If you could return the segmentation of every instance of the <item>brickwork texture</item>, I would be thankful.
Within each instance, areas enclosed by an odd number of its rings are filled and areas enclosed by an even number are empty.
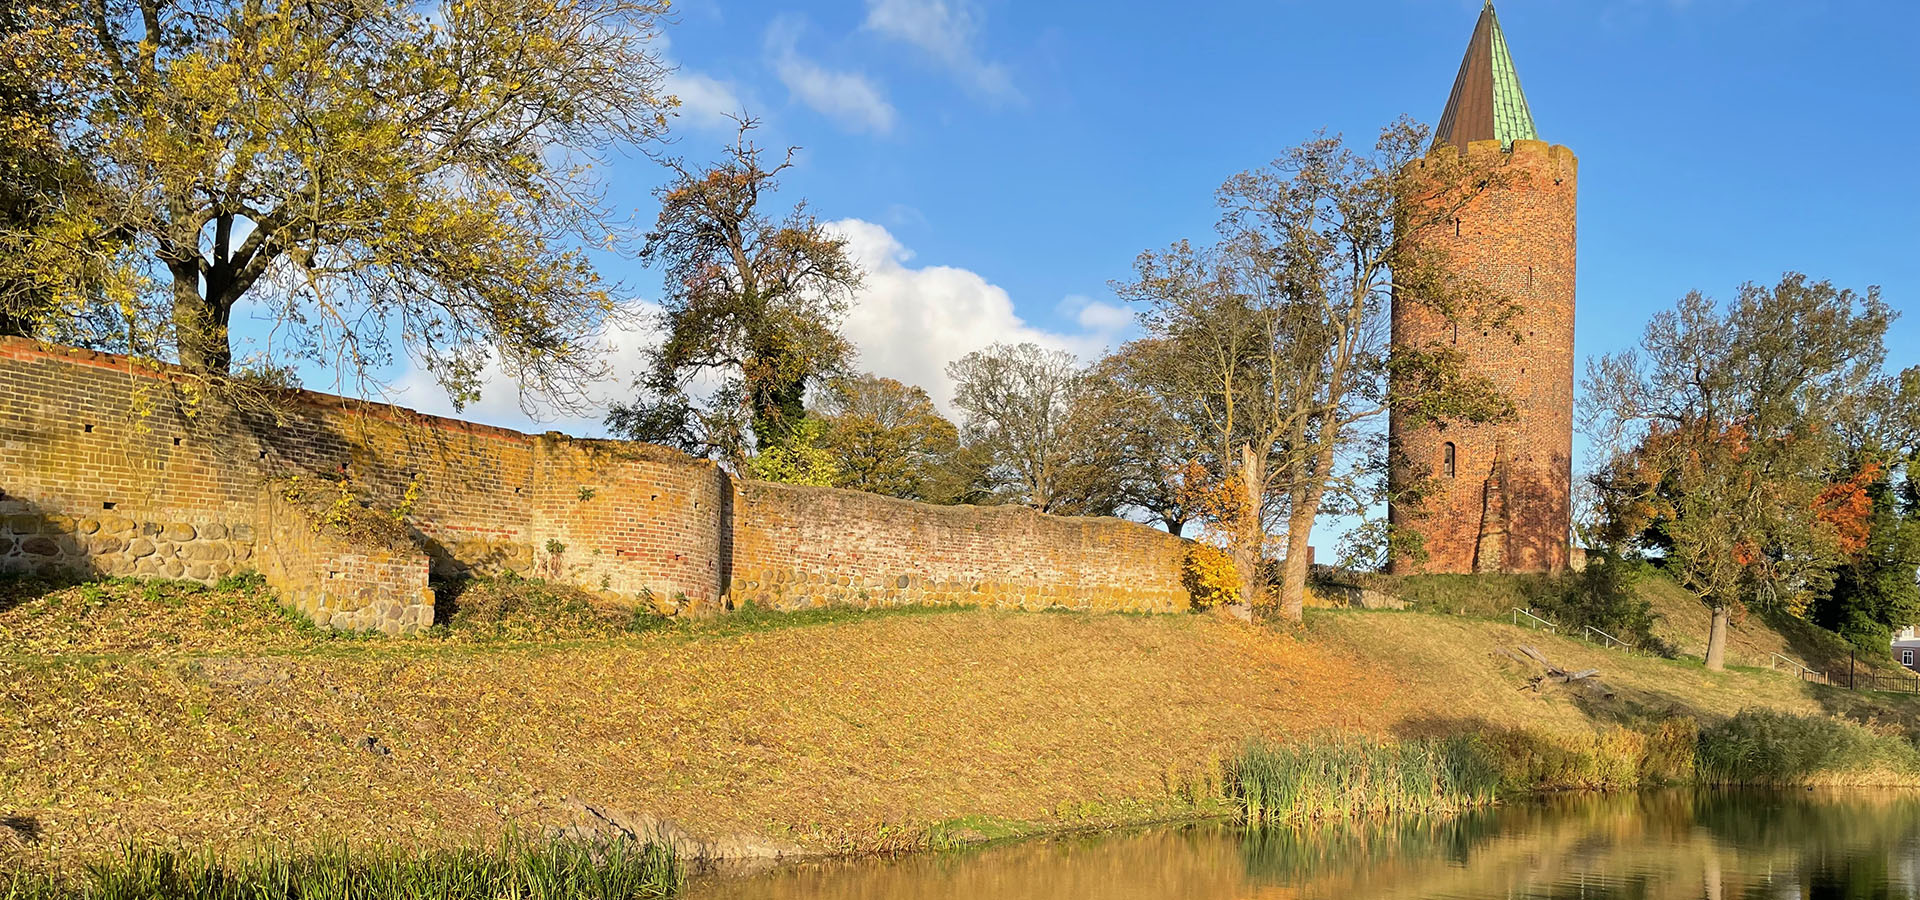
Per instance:
[[[332,627],[411,632],[434,622],[429,577],[518,572],[676,610],[720,609],[750,601],[774,607],[935,603],[1153,611],[1188,608],[1179,573],[1185,542],[1152,528],[1120,520],[1052,517],[1013,507],[937,507],[854,492],[734,481],[713,463],[651,445],[528,434],[305,391],[288,391],[239,411],[205,397],[179,372],[114,355],[0,339],[0,569],[212,579],[258,569],[293,607]],[[291,477],[322,481],[360,513],[405,521],[405,539],[397,543],[329,526],[330,512],[288,500],[276,486]]]
[[[1390,566],[1395,573],[1558,572],[1569,566],[1577,160],[1566,147],[1519,139],[1506,151],[1500,141],[1472,142],[1466,153],[1488,157],[1502,153],[1511,179],[1480,194],[1458,215],[1456,234],[1445,237],[1452,267],[1518,302],[1522,308],[1512,332],[1457,325],[1412,298],[1395,297],[1392,319],[1393,341],[1420,345],[1435,341],[1457,347],[1472,368],[1490,377],[1516,403],[1517,417],[1513,421],[1480,425],[1457,423],[1413,429],[1390,423],[1390,442],[1398,449],[1394,477],[1400,490],[1431,476],[1437,486],[1417,509],[1398,503],[1389,508],[1391,522],[1422,534],[1426,558],[1422,564],[1400,557]],[[1435,153],[1459,152],[1444,144]]]

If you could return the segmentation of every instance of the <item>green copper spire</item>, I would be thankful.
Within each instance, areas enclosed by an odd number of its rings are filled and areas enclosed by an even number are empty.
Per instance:
[[[1471,141],[1498,140],[1509,149],[1514,140],[1535,140],[1538,136],[1507,43],[1490,0],[1483,8],[1435,135],[1436,143],[1449,142],[1464,149]]]

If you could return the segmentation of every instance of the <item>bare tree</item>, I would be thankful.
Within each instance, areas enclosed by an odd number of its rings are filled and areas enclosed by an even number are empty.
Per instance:
[[[1084,513],[1089,492],[1075,482],[1076,476],[1085,477],[1085,419],[1076,413],[1087,386],[1085,372],[1073,354],[1024,343],[1016,345],[999,344],[970,353],[948,366],[948,374],[956,383],[954,405],[965,413],[965,433],[968,443],[988,448],[1026,504],[1042,511]]]

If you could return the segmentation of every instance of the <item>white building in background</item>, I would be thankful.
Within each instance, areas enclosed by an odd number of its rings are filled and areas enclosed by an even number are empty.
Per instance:
[[[1920,626],[1908,626],[1895,633],[1892,643],[1892,651],[1896,660],[1909,669],[1920,672]]]

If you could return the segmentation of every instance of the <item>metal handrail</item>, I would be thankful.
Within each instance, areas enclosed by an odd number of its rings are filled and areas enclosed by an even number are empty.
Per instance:
[[[1772,652],[1769,654],[1773,657],[1786,662],[1796,668],[1803,677],[1810,676],[1817,678],[1821,677],[1821,673],[1808,667],[1800,662],[1777,652]]]
[[[1521,625],[1520,618],[1523,615],[1545,627],[1552,633],[1558,634],[1559,625],[1547,619],[1537,616],[1527,610],[1515,607],[1513,619],[1516,626]]]
[[[1604,645],[1609,647],[1616,645],[1628,651],[1635,649],[1633,645],[1591,625],[1584,626],[1586,632],[1599,635],[1608,643]]]

